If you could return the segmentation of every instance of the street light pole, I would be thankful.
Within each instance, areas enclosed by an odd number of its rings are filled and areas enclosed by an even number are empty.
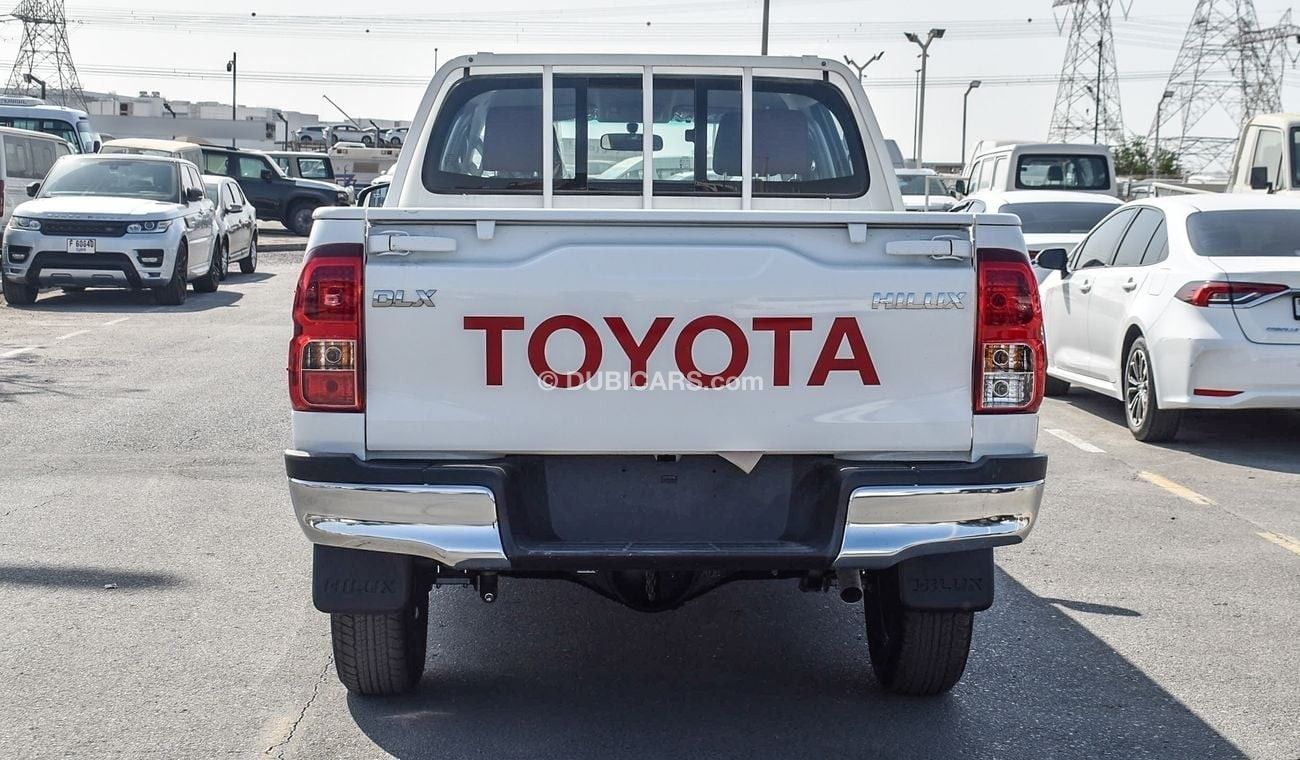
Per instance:
[[[761,55],[767,56],[768,52],[769,26],[770,0],[763,0],[762,31]]]
[[[1153,179],[1158,179],[1160,167],[1159,151],[1161,115],[1163,103],[1175,95],[1174,90],[1166,90],[1157,103],[1156,112],[1153,150],[1151,156],[1151,174]]]
[[[965,167],[967,140],[967,122],[968,100],[970,93],[975,89],[979,88],[982,84],[982,80],[972,80],[969,84],[963,96],[962,128],[961,135],[961,165]]]
[[[232,58],[226,63],[226,70],[232,74],[232,122],[237,122],[237,53],[232,52]],[[231,148],[236,147],[236,138],[232,129]]]
[[[921,49],[921,61],[918,106],[916,148],[916,162],[918,168],[924,168],[923,161],[923,147],[926,80],[927,74],[928,48],[933,41],[944,37],[945,29],[941,28],[930,29],[924,42],[914,33],[905,33],[905,37]],[[925,204],[927,211],[929,204],[929,184],[928,179],[925,183]]]
[[[37,83],[41,89],[41,99],[45,101],[47,92],[47,85],[45,81],[28,73],[24,73],[24,78],[27,83]]]

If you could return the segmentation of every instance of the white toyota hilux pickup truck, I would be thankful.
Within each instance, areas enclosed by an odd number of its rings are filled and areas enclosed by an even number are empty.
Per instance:
[[[640,611],[669,610],[733,580],[780,581],[863,605],[872,669],[883,688],[910,695],[943,693],[961,677],[971,645],[973,614],[993,604],[993,548],[1022,541],[1036,521],[1047,466],[1035,445],[1045,363],[1040,303],[1016,216],[905,212],[879,128],[857,78],[839,63],[819,58],[476,55],[455,59],[436,72],[412,124],[383,207],[318,209],[297,288],[288,363],[294,447],[285,454],[292,507],[314,550],[313,602],[330,615],[338,676],[351,692],[370,695],[408,691],[423,678],[431,587],[465,585],[491,603],[517,578],[569,579]]]

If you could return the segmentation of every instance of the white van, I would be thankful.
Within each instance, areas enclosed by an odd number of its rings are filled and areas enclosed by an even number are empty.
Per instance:
[[[59,137],[49,134],[14,128],[0,127],[0,230],[6,225],[14,208],[29,199],[26,188],[32,182],[41,182],[57,158],[74,153],[73,146]]]
[[[1049,190],[1086,192],[1118,196],[1113,157],[1108,147],[1103,145],[981,141],[976,148],[963,180],[959,180],[957,191],[963,195],[983,191]]]
[[[51,105],[38,98],[22,96],[0,96],[0,126],[46,133],[65,139],[76,153],[93,153],[98,151],[101,142],[99,134],[95,131],[86,112],[78,109]]]

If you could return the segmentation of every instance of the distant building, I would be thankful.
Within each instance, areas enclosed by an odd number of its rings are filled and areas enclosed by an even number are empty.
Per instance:
[[[293,139],[293,131],[305,125],[322,123],[320,115],[267,107],[237,106],[237,120],[231,119],[231,105],[215,102],[196,102],[165,99],[160,92],[141,91],[136,96],[86,91],[87,110],[96,129],[108,139],[132,137],[192,140],[227,145],[233,140],[238,147],[274,149]],[[384,129],[410,123],[375,119],[375,124]],[[370,126],[370,119],[359,119],[362,125]],[[325,123],[340,123],[340,119]]]

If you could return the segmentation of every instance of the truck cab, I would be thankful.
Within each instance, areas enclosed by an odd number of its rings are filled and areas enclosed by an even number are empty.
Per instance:
[[[962,195],[985,191],[1000,192],[1023,190],[1048,190],[1096,193],[1119,197],[1113,157],[1108,146],[1100,145],[1036,143],[1016,141],[981,141],[976,147],[973,156],[957,189]]]
[[[475,54],[448,62],[434,77],[414,118],[382,206],[319,209],[299,278],[288,361],[294,444],[284,457],[295,518],[314,547],[313,602],[331,617],[338,676],[357,695],[391,694],[418,686],[424,672],[432,586],[460,586],[493,603],[519,578],[567,580],[642,612],[670,611],[730,582],[764,581],[861,605],[875,678],[890,691],[918,695],[944,692],[960,678],[971,643],[972,616],[993,604],[993,548],[1023,541],[1036,520],[1047,465],[1034,446],[1045,378],[1041,310],[1018,219],[1013,215],[906,212],[879,127],[857,77],[842,64],[816,57]],[[646,169],[631,176],[608,169],[636,157]]]
[[[1275,113],[1255,115],[1243,127],[1233,162],[1227,191],[1232,193],[1259,192],[1288,195],[1300,195],[1300,156],[1296,155],[1300,147],[1300,113]]]

